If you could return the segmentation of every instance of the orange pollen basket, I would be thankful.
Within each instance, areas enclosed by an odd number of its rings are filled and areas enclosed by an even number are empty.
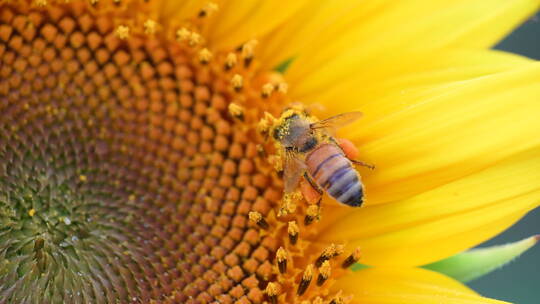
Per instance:
[[[266,111],[277,116],[288,101],[287,86],[277,72],[258,72],[257,41],[248,41],[234,50],[214,50],[207,43],[202,29],[207,21],[218,16],[216,4],[207,4],[189,19],[175,22],[161,20],[155,13],[156,1],[64,0],[60,1],[0,1],[0,139],[0,156],[7,164],[0,169],[0,196],[21,197],[12,212],[17,220],[7,225],[14,238],[0,245],[0,252],[7,252],[5,259],[10,266],[1,271],[0,295],[10,303],[253,303],[347,303],[352,300],[331,287],[359,258],[359,250],[343,257],[343,245],[316,244],[317,222],[323,214],[321,206],[307,204],[300,195],[293,201],[283,201],[283,183],[269,159],[274,147],[256,130]],[[22,241],[16,238],[23,232],[28,234]]]

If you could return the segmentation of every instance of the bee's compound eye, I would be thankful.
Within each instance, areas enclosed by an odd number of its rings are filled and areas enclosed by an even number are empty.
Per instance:
[[[291,120],[299,117],[300,116],[296,113],[293,114],[286,118],[289,120]]]

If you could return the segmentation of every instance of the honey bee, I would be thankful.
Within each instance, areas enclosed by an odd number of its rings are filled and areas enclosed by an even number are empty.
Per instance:
[[[334,199],[343,204],[354,207],[360,207],[364,200],[364,188],[359,174],[352,164],[357,164],[374,169],[371,165],[355,160],[358,150],[349,140],[336,138],[332,135],[336,129],[354,122],[362,116],[362,112],[351,112],[337,115],[320,121],[311,116],[307,112],[296,109],[289,109],[284,111],[269,129],[269,134],[275,141],[283,160],[284,182],[284,190],[286,194],[295,190],[300,182],[301,191],[307,201],[316,200],[319,204],[324,191]],[[307,183],[301,183],[302,176]]]

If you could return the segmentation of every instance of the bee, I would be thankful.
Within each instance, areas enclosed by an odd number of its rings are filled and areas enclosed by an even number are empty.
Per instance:
[[[352,143],[345,139],[338,139],[333,136],[334,131],[357,120],[362,116],[362,112],[352,112],[340,114],[323,120],[318,120],[306,112],[295,109],[289,109],[284,111],[269,130],[269,134],[276,141],[276,145],[283,161],[284,189],[286,194],[295,190],[300,182],[302,195],[309,201],[316,200],[319,204],[324,191],[340,203],[353,207],[360,207],[364,201],[364,187],[361,181],[361,177],[352,164],[357,164],[374,169],[371,165],[355,160],[358,151]],[[301,183],[302,176],[307,183]]]

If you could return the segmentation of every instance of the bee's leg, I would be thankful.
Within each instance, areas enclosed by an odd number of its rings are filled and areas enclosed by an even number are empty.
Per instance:
[[[322,195],[323,194],[323,190],[311,177],[307,172],[304,172],[304,177],[317,192]]]
[[[350,140],[342,138],[337,138],[337,143],[348,159],[353,160],[357,158],[359,154],[358,148],[353,144]]]
[[[374,165],[370,164],[360,161],[356,160],[357,156],[358,156],[359,152],[355,145],[349,140],[347,139],[346,139],[341,138],[337,139],[338,146],[341,148],[345,155],[349,160],[355,164],[363,166],[373,170],[375,167]]]
[[[350,159],[350,161],[357,165],[363,166],[368,168],[372,170],[376,169],[374,168],[376,167],[372,164],[366,163],[361,161]]]
[[[315,203],[319,205],[321,201],[322,197],[323,191],[311,178],[306,172],[304,175],[304,179],[300,182],[300,186],[301,192],[304,197],[309,204],[313,204]]]

